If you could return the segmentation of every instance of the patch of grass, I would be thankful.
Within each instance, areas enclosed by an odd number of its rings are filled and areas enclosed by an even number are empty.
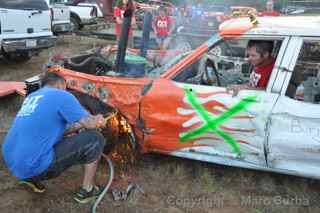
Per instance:
[[[263,209],[254,209],[252,213],[265,213],[267,212]]]
[[[208,193],[212,193],[217,191],[219,187],[215,179],[210,170],[210,168],[204,168],[199,177],[199,184],[203,191],[207,191]]]

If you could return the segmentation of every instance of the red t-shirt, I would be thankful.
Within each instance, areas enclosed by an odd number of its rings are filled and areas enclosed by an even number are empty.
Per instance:
[[[258,15],[259,16],[280,16],[281,14],[279,12],[275,11],[267,11],[263,12],[259,12]]]
[[[168,36],[170,28],[171,28],[172,23],[172,19],[168,16],[157,16],[154,21],[154,25],[156,32],[155,32],[157,37],[164,37]]]
[[[118,7],[115,7],[114,10],[114,16],[115,18],[118,17],[123,20],[124,16],[124,14],[125,10]],[[117,36],[117,37],[121,35],[121,31],[122,25],[117,23],[116,21],[115,28],[115,32]],[[132,30],[130,27],[129,33],[129,37],[132,37]]]
[[[269,64],[263,67],[256,67],[254,70],[250,75],[250,84],[252,87],[259,88],[266,88],[273,69],[275,63],[275,59],[273,59],[273,61]]]

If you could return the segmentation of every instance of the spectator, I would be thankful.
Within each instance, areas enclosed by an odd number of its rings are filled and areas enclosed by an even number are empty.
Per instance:
[[[118,0],[114,9],[114,15],[116,24],[115,25],[115,30],[117,41],[118,42],[120,38],[122,26],[124,18],[124,13],[126,10],[130,10],[134,11],[134,7],[133,0]],[[136,25],[136,21],[134,16],[132,16],[131,25],[131,27],[129,31],[129,37],[128,46],[132,47],[133,45],[133,34],[132,27]]]
[[[162,49],[166,49],[168,45],[169,41],[169,35],[173,32],[174,28],[174,23],[170,16],[168,16],[167,11],[162,5],[159,9],[159,15],[155,17],[153,23],[152,22],[152,27],[154,31],[156,36],[156,40],[161,50]]]
[[[266,88],[273,69],[275,63],[275,59],[272,55],[273,45],[273,41],[265,41],[251,40],[248,44],[247,49],[248,59],[249,63],[253,66],[254,70],[250,75],[249,83],[245,84],[237,85],[230,85],[227,89],[227,91],[232,91],[235,96],[240,90],[245,89],[264,89]]]

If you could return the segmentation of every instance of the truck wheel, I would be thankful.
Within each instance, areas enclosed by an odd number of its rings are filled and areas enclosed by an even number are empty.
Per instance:
[[[27,52],[25,53],[8,53],[4,52],[3,55],[4,59],[10,62],[17,62],[21,63],[22,62],[26,62],[31,59],[32,56],[28,53]]]
[[[74,32],[79,30],[80,29],[80,25],[79,20],[75,17],[71,16],[70,19],[71,27],[71,31]]]

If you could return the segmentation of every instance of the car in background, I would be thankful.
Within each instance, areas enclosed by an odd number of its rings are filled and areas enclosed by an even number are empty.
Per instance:
[[[103,8],[103,6],[101,2],[98,4],[99,3],[95,0],[80,0],[76,1],[79,2],[75,5],[82,5],[91,6],[95,6],[97,9],[97,17],[99,18],[103,18],[104,16],[102,10],[101,12],[101,8]],[[99,5],[100,4],[102,5]]]
[[[62,3],[68,6],[70,10],[70,14],[71,30],[73,31],[77,31],[84,27],[85,25],[89,25],[96,24],[97,22],[98,12],[98,8],[94,5],[83,5],[79,4],[79,0],[53,0],[57,3]]]
[[[293,15],[302,14],[306,12],[307,12],[308,9],[306,8],[308,7],[300,6],[289,5],[289,6],[282,8],[281,11],[283,14],[289,15]]]
[[[49,6],[51,14],[52,26],[52,31],[55,35],[62,34],[67,34],[71,32],[70,14],[70,10],[68,6],[67,6],[62,3],[58,3],[54,0],[46,0],[46,1]]]
[[[267,16],[280,16],[281,14],[277,11],[273,10],[271,11],[265,10],[267,11],[256,11],[258,10],[252,7],[242,6],[232,6],[230,7],[231,11],[231,16],[232,18],[241,17],[246,17],[252,15],[260,17]]]
[[[218,28],[221,23],[229,18],[230,11],[227,7],[218,5],[209,4],[207,5],[201,5],[189,7],[187,9],[183,8],[183,12],[180,12],[176,18],[177,21],[176,26],[177,30],[176,37],[174,42],[182,48],[187,49],[192,49],[198,46],[211,37],[215,33],[217,32]]]
[[[32,56],[37,54],[42,50],[51,47],[55,44],[56,37],[52,35],[51,26],[51,21],[50,10],[45,0],[16,0],[8,1],[0,0],[0,46],[1,44],[0,54],[8,60],[17,62],[18,61],[24,61],[29,60]]]

